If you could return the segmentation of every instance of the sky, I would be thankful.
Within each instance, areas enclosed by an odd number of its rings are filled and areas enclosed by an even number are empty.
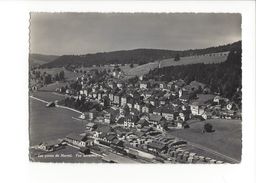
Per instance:
[[[181,50],[203,48],[221,45],[241,40],[241,14],[209,13],[128,13],[31,13],[30,22],[30,53],[35,53],[57,55],[82,54],[113,51],[120,50],[127,50],[141,48],[149,48],[175,50]]]

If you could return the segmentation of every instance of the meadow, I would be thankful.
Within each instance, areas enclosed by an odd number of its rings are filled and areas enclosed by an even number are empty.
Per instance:
[[[236,120],[216,119],[211,119],[204,121],[188,121],[190,128],[182,130],[173,130],[168,133],[170,134],[188,141],[213,150],[230,157],[239,161],[241,160],[242,140],[241,142],[242,137],[241,120]],[[211,123],[215,131],[211,133],[202,133],[203,125],[206,123]]]

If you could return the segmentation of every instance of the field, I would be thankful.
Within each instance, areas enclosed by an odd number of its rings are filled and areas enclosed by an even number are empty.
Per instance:
[[[227,60],[227,54],[225,51],[226,55],[218,56],[200,56],[195,57],[195,56],[184,57],[180,57],[180,60],[178,61],[174,61],[174,58],[161,60],[160,63],[160,67],[166,67],[171,66],[184,65],[193,64],[204,63],[206,64],[219,63],[223,62]],[[138,76],[143,75],[154,69],[158,67],[159,63],[159,62],[152,62],[134,68],[130,70],[127,72],[125,73],[129,76]]]
[[[79,114],[73,111],[61,108],[49,108],[45,107],[45,103],[43,103],[34,99],[30,98],[30,107],[29,105],[30,110],[30,114],[29,119],[30,123],[29,127],[30,141],[30,146],[33,145],[39,144],[41,142],[58,139],[58,138],[62,138],[71,133],[76,132],[74,133],[79,133],[83,132],[84,126],[84,124],[80,121],[75,120],[71,117],[78,117]]]
[[[36,71],[40,71],[42,73],[46,72],[47,74],[51,74],[53,76],[57,73],[61,72],[59,71],[64,71],[65,79],[69,80],[76,79],[77,77],[82,75],[81,73],[77,73],[73,72],[70,71],[65,69],[66,68],[43,68],[39,69],[36,69]]]
[[[78,68],[78,70],[87,71],[91,70],[96,69],[100,71],[102,71],[106,69],[107,70],[111,70],[111,72],[114,68],[114,66],[108,65],[102,65],[104,66],[96,67],[97,66],[93,67],[84,67]],[[122,66],[119,66],[119,67],[123,72],[127,73],[132,69],[134,69],[130,67],[130,64],[126,64]],[[138,64],[134,64],[134,68],[138,66]]]
[[[241,154],[242,144],[241,140],[242,138],[241,125],[241,121],[239,120],[212,119],[211,120],[201,121],[193,121],[189,122],[190,128],[182,130],[174,130],[169,132],[169,134],[173,135],[188,141],[195,144],[211,149],[217,152],[230,157],[239,161],[241,160]],[[211,133],[202,133],[202,129],[204,124],[208,122],[212,124],[214,129],[215,129],[215,132]]]

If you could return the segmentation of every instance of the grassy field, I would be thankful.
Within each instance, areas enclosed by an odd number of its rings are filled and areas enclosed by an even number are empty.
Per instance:
[[[216,151],[222,154],[226,155],[239,161],[241,160],[242,137],[241,126],[241,122],[242,121],[238,120],[213,119],[210,120],[202,121],[192,121],[188,124],[190,124],[190,128],[189,129],[179,130],[174,130],[169,132],[169,134],[176,136],[188,141],[205,147]],[[204,124],[208,122],[211,123],[216,131],[212,133],[203,133],[201,132]]]
[[[48,102],[53,101],[59,100],[57,101],[59,101],[64,99],[65,97],[66,96],[56,94],[52,92],[42,91],[37,91],[32,93],[31,91],[30,95],[35,97],[38,98],[39,98]]]
[[[45,103],[30,98],[30,104],[29,125],[30,145],[34,145],[47,141],[65,137],[67,135],[74,132],[76,133],[80,133],[84,131],[84,124],[80,121],[75,120],[71,117],[78,117],[79,115],[78,113],[66,109],[60,108],[49,108],[45,107]]]
[[[57,73],[61,72],[59,71],[64,71],[65,77],[65,79],[69,80],[77,78],[77,77],[82,75],[81,73],[77,73],[73,72],[70,71],[65,69],[66,68],[42,68],[40,69],[36,69],[36,71],[40,71],[43,74],[45,71],[47,74],[51,74],[53,76]]]
[[[195,57],[191,56],[187,57],[180,57],[180,60],[178,61],[174,61],[174,58],[161,60],[160,63],[161,68],[164,67],[182,65],[194,64],[203,63],[208,64],[215,63],[219,63],[223,62],[227,60],[227,55],[223,55],[225,56],[207,56]],[[134,68],[129,70],[125,73],[129,76],[138,76],[143,75],[154,69],[158,67],[158,62],[152,62]]]

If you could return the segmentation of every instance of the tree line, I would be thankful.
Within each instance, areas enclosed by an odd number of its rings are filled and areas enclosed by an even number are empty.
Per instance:
[[[231,51],[227,59],[227,61],[219,64],[197,64],[187,65],[173,66],[161,68],[157,68],[149,72],[146,76],[148,78],[161,79],[159,80],[169,81],[173,80],[182,79],[187,83],[195,80],[203,83],[208,85],[212,92],[220,93],[221,95],[230,99],[237,100],[241,97],[241,86],[242,88],[241,79],[242,74],[241,67],[241,48],[237,49]]]

